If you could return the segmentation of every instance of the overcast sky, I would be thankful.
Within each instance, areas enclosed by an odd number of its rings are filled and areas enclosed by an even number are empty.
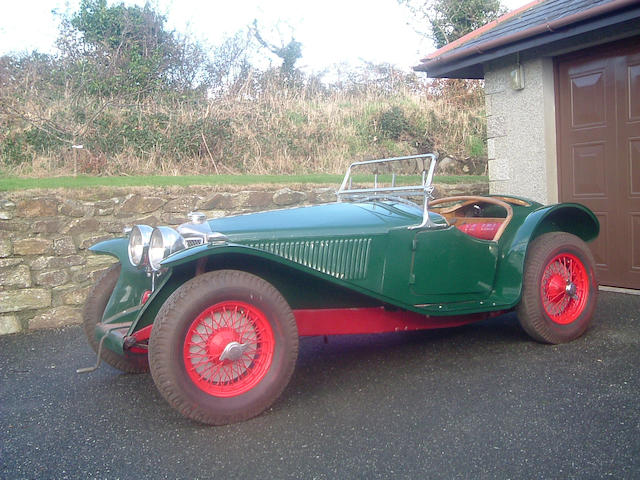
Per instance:
[[[432,45],[408,26],[408,11],[394,0],[324,0],[320,2],[296,0],[156,0],[151,2],[155,9],[167,16],[167,27],[191,35],[206,45],[216,45],[226,36],[234,33],[257,19],[266,39],[274,44],[289,40],[292,34],[302,45],[303,57],[298,64],[307,70],[320,71],[335,63],[357,64],[362,60],[375,63],[390,63],[407,70],[433,49]],[[27,52],[34,50],[51,53],[58,33],[58,20],[51,10],[76,11],[81,0],[4,0],[0,16],[0,54]],[[524,0],[502,0],[512,10],[528,2]],[[144,0],[125,0],[126,4],[144,5]],[[109,5],[121,2],[108,0]],[[278,25],[281,35],[274,29]]]

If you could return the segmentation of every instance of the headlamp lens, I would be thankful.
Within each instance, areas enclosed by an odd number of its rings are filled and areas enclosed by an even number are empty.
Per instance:
[[[135,225],[129,235],[128,254],[130,262],[137,267],[146,264],[145,254],[146,249],[148,246],[153,229],[151,227],[144,225]]]
[[[170,255],[175,252],[185,248],[185,243],[183,237],[176,231],[169,227],[158,227],[153,230],[149,245],[149,263],[152,269],[158,271],[161,267],[161,262]]]

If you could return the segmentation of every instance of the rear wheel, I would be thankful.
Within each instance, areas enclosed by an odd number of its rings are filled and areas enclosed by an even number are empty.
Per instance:
[[[99,343],[95,336],[95,328],[98,323],[102,321],[103,314],[120,275],[121,267],[120,262],[109,268],[97,281],[87,297],[83,312],[83,328],[89,343],[94,351],[98,352]],[[125,356],[121,356],[110,350],[102,348],[101,359],[111,366],[124,372],[131,373],[143,373],[149,370],[147,355],[130,353]]]
[[[241,271],[225,270],[199,275],[176,290],[162,307],[155,321],[150,340],[149,355],[152,376],[160,392],[168,402],[185,416],[203,423],[219,425],[245,420],[259,414],[271,405],[286,387],[294,369],[298,350],[298,332],[293,313],[284,299],[272,285],[258,277]]]
[[[576,236],[561,231],[540,236],[532,243],[527,254],[523,283],[522,299],[517,311],[519,321],[526,332],[535,340],[553,344],[567,342],[579,337],[587,330],[596,305],[597,297],[597,284],[592,254],[585,243]]]

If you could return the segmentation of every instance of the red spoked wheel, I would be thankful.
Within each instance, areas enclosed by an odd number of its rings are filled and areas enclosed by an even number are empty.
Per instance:
[[[298,353],[298,331],[292,311],[282,295],[268,282],[249,273],[231,270],[222,270],[199,275],[185,283],[170,296],[159,311],[154,324],[149,344],[149,360],[152,376],[159,391],[170,404],[185,416],[203,423],[218,425],[242,421],[259,414],[271,405],[285,388],[293,372]]]
[[[570,341],[582,335],[589,326],[597,302],[597,285],[593,256],[584,242],[576,236],[561,231],[542,235],[530,244],[525,263],[522,291],[522,299],[517,309],[518,317],[523,329],[536,340],[547,343],[561,343]]]
[[[554,322],[563,325],[569,324],[577,319],[583,311],[589,297],[589,280],[586,268],[577,256],[567,253],[562,253],[554,257],[547,265],[543,273],[541,283],[541,291],[542,303],[546,313]]]
[[[190,326],[185,339],[183,354],[186,370],[193,382],[203,391],[216,397],[230,397],[243,394],[255,387],[265,376],[273,360],[275,342],[272,328],[264,313],[251,305],[241,302],[229,301],[219,303],[204,310]]]

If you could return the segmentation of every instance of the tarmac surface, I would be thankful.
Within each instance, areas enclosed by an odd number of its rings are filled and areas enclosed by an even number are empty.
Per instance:
[[[77,375],[74,369],[94,364],[93,355],[79,327],[0,337],[0,479],[168,478],[209,479],[263,478],[338,479],[348,478],[539,479],[640,478],[640,296],[601,292],[593,326],[585,336],[566,345],[552,346],[531,342],[511,314],[466,327],[428,332],[342,337],[301,339],[300,357],[292,380],[280,399],[267,412],[247,422],[221,427],[206,427],[181,417],[158,395],[150,375],[125,375],[103,364],[94,374]]]

